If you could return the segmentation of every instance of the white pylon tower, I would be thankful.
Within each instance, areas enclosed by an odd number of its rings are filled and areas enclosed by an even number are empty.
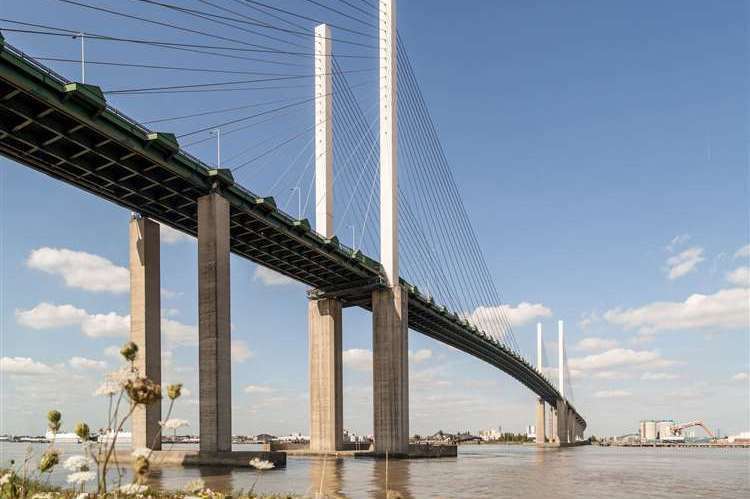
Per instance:
[[[542,374],[544,374],[544,371],[542,357],[543,348],[542,335],[542,325],[539,321],[537,324],[537,370]]]
[[[330,27],[324,23],[315,27],[315,150],[316,232],[328,239],[333,238],[333,162],[332,77]]]
[[[380,74],[380,223],[381,261],[390,287],[399,286],[398,226],[398,196],[397,139],[397,55],[396,0],[380,0],[380,56],[379,60]]]
[[[559,384],[558,389],[560,394],[563,398],[565,397],[564,390],[564,325],[562,320],[558,320],[558,366],[559,378],[558,382]]]

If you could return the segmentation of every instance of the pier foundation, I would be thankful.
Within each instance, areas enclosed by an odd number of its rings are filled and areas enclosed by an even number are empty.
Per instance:
[[[331,452],[343,450],[343,397],[342,374],[342,303],[332,298],[310,299],[308,307],[309,339],[310,424],[310,452]]]
[[[544,446],[545,442],[545,403],[543,399],[539,398],[537,401],[536,412],[536,419],[535,423],[536,429],[536,444],[539,446]]]
[[[230,234],[229,230],[230,213],[228,201],[215,192],[198,199],[199,341],[199,399],[200,451],[205,452],[231,452],[231,367],[230,308],[230,265],[229,252]]]
[[[392,288],[376,289],[372,295],[373,331],[373,390],[375,454],[379,455],[406,456],[409,452],[409,411],[408,354],[408,295],[399,285]]]
[[[145,376],[156,383],[161,385],[160,276],[160,227],[157,222],[133,214],[129,224],[130,311],[130,338],[139,348],[134,364],[141,376]],[[161,420],[161,400],[145,406],[140,405],[135,408],[132,417],[132,444],[134,448],[149,448],[155,450],[161,449],[161,445],[159,421]]]

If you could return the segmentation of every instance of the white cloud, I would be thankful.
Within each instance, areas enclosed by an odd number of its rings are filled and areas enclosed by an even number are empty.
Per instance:
[[[266,394],[275,392],[275,389],[269,386],[259,385],[249,385],[244,388],[244,393],[261,393]]]
[[[344,350],[342,354],[343,365],[348,368],[363,371],[372,371],[372,351],[365,349],[355,349]]]
[[[106,362],[89,359],[82,357],[74,356],[69,360],[69,364],[72,368],[80,370],[103,370],[107,368]]]
[[[107,337],[125,337],[129,336],[130,320],[130,315],[121,315],[111,312],[104,314],[90,314],[86,311],[70,305],[57,305],[46,303],[42,303],[29,310],[16,310],[15,314],[18,323],[23,326],[38,330],[64,327],[78,324],[82,333],[92,338]],[[174,345],[196,345],[198,341],[198,334],[197,327],[193,325],[187,325],[168,318],[161,318],[161,329],[168,343]],[[110,347],[114,350],[108,351],[108,355],[116,356],[114,347]]]
[[[503,315],[506,317],[512,326],[520,326],[542,317],[547,317],[551,315],[552,311],[547,307],[541,304],[534,304],[527,302],[522,302],[515,306],[510,305],[488,306],[481,306],[476,308],[470,315],[469,320],[482,329],[488,331],[493,331],[497,327],[504,324]]]
[[[280,286],[294,284],[296,281],[286,276],[265,267],[258,265],[256,268],[253,280],[260,281],[267,286]]]
[[[743,287],[750,287],[750,267],[746,266],[742,266],[727,274],[726,277],[729,282],[735,285]]]
[[[583,330],[587,329],[600,320],[599,315],[595,312],[591,312],[589,313],[584,313],[579,323],[579,327]]]
[[[75,325],[79,325],[83,333],[90,337],[121,336],[127,336],[129,329],[129,316],[120,316],[112,312],[105,314],[90,314],[83,310],[70,305],[56,305],[43,302],[29,310],[15,310],[16,321],[22,326],[37,330],[59,328]]]
[[[630,397],[631,393],[627,391],[623,390],[604,390],[595,392],[594,396],[597,398],[623,398]]]
[[[121,356],[120,352],[121,348],[120,346],[112,345],[107,347],[104,350],[104,354],[105,356],[119,359]]]
[[[703,253],[703,249],[698,247],[693,247],[667,259],[667,264],[669,268],[668,273],[668,279],[673,280],[683,276],[695,270],[698,264],[704,260]]]
[[[608,339],[595,337],[589,337],[583,339],[576,344],[575,349],[585,351],[590,351],[605,350],[615,348],[618,344],[617,340],[612,339]]]
[[[599,379],[613,380],[617,380],[628,379],[632,377],[629,373],[620,371],[601,371],[593,374],[593,377]]]
[[[89,315],[81,322],[81,330],[86,336],[93,337],[124,337],[129,335],[130,319],[129,315],[123,316],[112,312],[105,314],[95,314]]]
[[[604,314],[604,318],[609,322],[627,329],[638,329],[642,334],[651,335],[656,332],[660,331],[709,328],[729,330],[738,329],[746,329],[748,325],[748,315],[750,311],[750,293],[747,288],[723,289],[711,295],[694,294],[690,296],[683,302],[655,302],[641,307],[624,310],[619,308],[608,311]]]
[[[740,372],[732,376],[732,381],[745,381],[749,379],[749,376],[747,372]]]
[[[691,237],[689,234],[681,234],[674,237],[666,247],[669,252],[673,252],[677,247],[681,246],[687,242]]]
[[[737,250],[734,256],[736,258],[750,258],[750,244],[747,245]]]
[[[625,366],[641,368],[661,368],[673,365],[675,361],[670,361],[663,358],[658,352],[652,351],[637,351],[630,349],[616,348],[601,353],[589,355],[584,357],[570,358],[568,364],[570,369],[575,369],[584,371],[589,370],[608,369]]]
[[[662,380],[672,380],[677,379],[681,376],[673,373],[661,372],[646,372],[641,375],[641,380],[655,380],[653,381]]]
[[[165,318],[161,318],[161,329],[167,341],[170,345],[183,346],[193,346],[198,344],[198,328],[194,325],[187,325],[171,319]]]
[[[182,232],[160,223],[160,242],[167,244],[175,244],[180,242],[194,240],[195,238]]]
[[[410,360],[415,363],[419,363],[431,358],[432,356],[432,351],[429,349],[420,349],[413,353],[410,350],[409,355]]]
[[[243,362],[248,359],[252,358],[254,356],[254,352],[252,352],[245,341],[239,340],[233,340],[231,343],[231,357],[232,361],[237,362]]]
[[[53,369],[49,366],[40,362],[34,361],[33,359],[24,357],[2,357],[0,360],[0,371],[7,374],[31,376],[44,375],[48,375],[54,373]]]
[[[29,310],[16,310],[15,313],[17,322],[22,326],[37,330],[68,326],[80,324],[88,315],[86,311],[75,307],[71,305],[56,305],[43,302]]]
[[[26,263],[28,267],[62,277],[68,287],[77,288],[96,292],[103,291],[115,293],[123,293],[129,291],[130,286],[128,269],[114,264],[109,260],[103,257],[85,252],[66,249],[44,247],[32,251]]]

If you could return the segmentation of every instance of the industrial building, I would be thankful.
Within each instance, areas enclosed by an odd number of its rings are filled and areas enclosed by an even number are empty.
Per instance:
[[[665,440],[669,440],[674,439],[675,435],[674,428],[676,423],[672,420],[641,420],[639,428],[639,434],[641,442],[651,442]]]

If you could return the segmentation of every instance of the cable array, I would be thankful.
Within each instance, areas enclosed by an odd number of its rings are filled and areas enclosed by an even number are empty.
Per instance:
[[[253,190],[277,197],[282,208],[300,218],[313,218],[318,201],[314,193],[314,124],[313,63],[314,24],[325,23],[332,27],[335,56],[332,64],[335,232],[344,243],[376,259],[379,254],[379,141],[376,93],[379,37],[378,6],[374,0],[297,0],[294,10],[273,2],[252,0],[198,0],[190,7],[166,0],[127,0],[106,7],[86,0],[51,0],[75,11],[135,25],[139,31],[90,32],[78,26],[61,26],[0,17],[0,30],[22,36],[59,40],[70,37],[92,45],[99,54],[84,63],[109,76],[128,70],[128,85],[97,81],[110,99],[131,98],[146,114],[144,124],[171,127],[183,147],[198,156],[224,158],[219,166],[231,169],[239,183],[252,182]],[[513,329],[479,243],[416,76],[404,42],[398,36],[399,206],[399,243],[402,276],[432,298],[512,350],[520,351]],[[38,59],[69,67],[83,61],[68,54],[50,54]],[[152,113],[154,98],[166,104],[155,109],[175,109],[160,116]],[[219,135],[226,150],[216,154]],[[191,58],[175,64],[174,55]],[[143,32],[148,28],[158,30],[158,36]]]

